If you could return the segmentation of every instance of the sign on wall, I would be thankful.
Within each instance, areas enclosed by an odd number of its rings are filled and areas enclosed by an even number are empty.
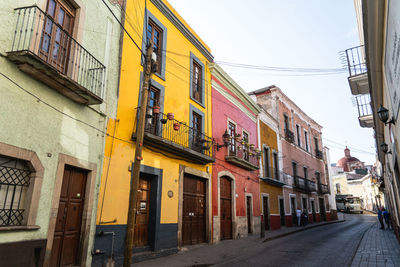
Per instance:
[[[384,65],[385,67],[385,74],[387,86],[390,96],[392,106],[392,110],[394,118],[397,119],[400,103],[400,20],[398,19],[400,16],[400,1],[396,0],[389,0],[388,3],[387,35],[386,40],[386,52]]]

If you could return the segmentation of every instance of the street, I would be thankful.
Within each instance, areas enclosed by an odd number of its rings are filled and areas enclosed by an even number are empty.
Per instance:
[[[400,263],[399,254],[399,246],[392,231],[378,229],[376,215],[370,214],[345,214],[345,222],[326,225],[310,229],[266,242],[251,242],[252,237],[240,240],[222,242],[217,245],[207,245],[190,248],[185,252],[181,252],[175,255],[139,263],[138,266],[208,266],[212,265],[221,266],[364,266],[368,265],[375,266],[396,266]],[[392,246],[384,248],[378,247],[384,245]]]

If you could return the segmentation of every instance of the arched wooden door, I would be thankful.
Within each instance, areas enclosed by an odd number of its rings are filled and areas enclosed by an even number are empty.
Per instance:
[[[221,177],[220,180],[220,224],[221,240],[232,239],[232,189],[231,180],[227,177]]]

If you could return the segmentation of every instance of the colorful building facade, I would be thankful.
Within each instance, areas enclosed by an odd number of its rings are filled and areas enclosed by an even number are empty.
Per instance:
[[[273,116],[278,118],[280,132],[279,133],[279,142],[281,143],[282,159],[282,180],[287,184],[283,187],[283,191],[285,206],[285,226],[292,226],[297,224],[296,208],[307,212],[309,222],[317,222],[331,219],[331,212],[329,202],[329,177],[326,173],[324,153],[322,151],[321,126],[312,119],[306,114],[276,86],[271,86],[249,93],[255,95],[258,103],[263,106]]]
[[[211,92],[209,63],[213,58],[208,47],[166,1],[152,0],[146,2],[129,0],[126,7],[125,27],[142,51],[146,51],[146,43],[151,43],[157,56],[156,63],[151,79],[145,125],[145,132],[140,180],[133,253],[148,251],[176,251],[178,247],[212,241],[211,192],[211,176],[214,159],[211,135]],[[118,108],[116,117],[109,120],[102,178],[98,206],[97,221],[97,233],[114,233],[114,251],[111,250],[112,237],[104,234],[96,236],[95,248],[106,253],[95,256],[97,265],[103,264],[112,253],[117,262],[122,258],[126,228],[131,171],[134,158],[140,95],[143,79],[143,62],[142,53],[131,40],[129,36],[124,35]]]
[[[279,130],[278,125],[278,121],[263,109],[258,118],[258,135],[260,147],[262,152],[260,174],[260,191],[261,211],[263,215],[264,230],[275,230],[285,225],[285,202],[282,188],[285,184],[282,177],[281,170],[282,163],[280,162],[282,157],[280,153],[280,145],[278,137]]]
[[[259,161],[257,130],[257,115],[261,110],[248,96],[240,86],[220,67],[216,64],[210,64],[212,79],[212,115],[213,135],[216,142],[217,151],[212,176],[212,205],[213,227],[213,239],[215,243],[221,240],[241,238],[253,233],[259,233],[261,220],[259,195],[260,190],[258,177]]]

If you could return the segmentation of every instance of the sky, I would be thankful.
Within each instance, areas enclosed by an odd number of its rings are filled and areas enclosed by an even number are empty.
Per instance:
[[[359,45],[359,41],[354,6],[351,0],[235,0],[202,0],[200,5],[199,0],[167,0],[211,49],[215,61],[277,67],[304,68],[341,68],[343,65],[339,57],[339,52],[351,47]],[[324,146],[329,147],[331,162],[336,163],[344,154],[344,149],[346,145],[350,148],[351,154],[367,164],[373,164],[375,160],[375,145],[372,128],[360,128],[357,107],[353,105],[352,97],[347,79],[348,72],[331,75],[307,75],[296,73],[280,73],[232,67],[220,64],[222,68],[247,92],[275,84],[305,112],[318,123],[323,126],[322,132]]]

